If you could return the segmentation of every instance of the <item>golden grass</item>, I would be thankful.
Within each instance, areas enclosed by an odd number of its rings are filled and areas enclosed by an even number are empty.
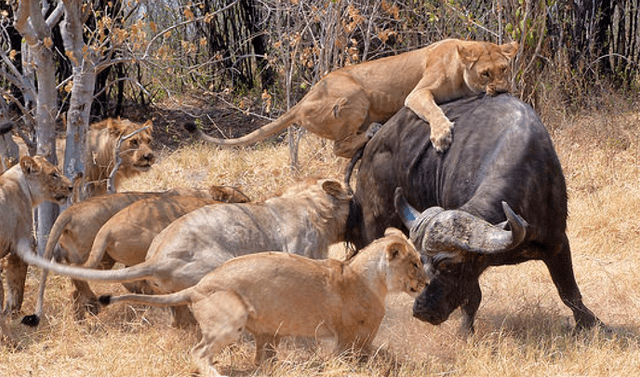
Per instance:
[[[279,349],[279,361],[256,368],[252,365],[253,349],[250,337],[225,350],[218,356],[220,371],[235,376],[587,376],[631,376],[640,373],[640,235],[639,142],[637,132],[638,114],[623,114],[554,118],[550,127],[568,182],[570,204],[569,235],[572,247],[575,273],[586,303],[612,330],[611,334],[596,330],[573,334],[571,311],[562,304],[543,263],[537,262],[491,269],[482,276],[483,299],[476,322],[476,334],[466,341],[458,338],[459,313],[438,328],[411,318],[411,299],[404,295],[389,297],[387,315],[374,344],[379,351],[367,361],[357,361],[347,355],[333,357],[325,346],[318,348],[305,342],[285,341]],[[166,310],[115,305],[83,324],[74,323],[69,304],[70,284],[66,278],[55,276],[49,285],[45,309],[46,315],[38,329],[25,328],[14,318],[10,325],[19,339],[22,350],[0,347],[0,376],[187,376],[191,374],[189,351],[196,339],[189,331],[171,328]],[[254,199],[261,199],[287,186],[298,177],[290,171],[287,145],[262,145],[255,149],[225,150],[194,144],[172,153],[164,152],[157,166],[147,175],[128,182],[127,189],[158,189],[176,186],[238,185]],[[302,142],[300,160],[304,175],[341,178],[346,161],[333,157],[330,145],[307,135]],[[33,309],[38,272],[30,271],[23,313]],[[96,285],[98,293],[122,291],[118,286]]]

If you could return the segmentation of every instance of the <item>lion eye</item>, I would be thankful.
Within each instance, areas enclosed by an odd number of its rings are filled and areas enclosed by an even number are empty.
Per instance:
[[[137,147],[138,145],[138,140],[134,139],[135,140],[131,140],[130,144],[134,147]]]
[[[481,75],[485,78],[489,78],[490,76],[490,72],[486,71],[484,73],[483,71]]]

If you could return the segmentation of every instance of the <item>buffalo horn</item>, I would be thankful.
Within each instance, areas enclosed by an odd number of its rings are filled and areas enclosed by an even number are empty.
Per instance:
[[[495,226],[480,218],[462,210],[444,210],[439,207],[432,207],[416,216],[417,211],[408,204],[401,191],[396,189],[395,205],[398,212],[409,229],[412,241],[425,253],[433,255],[444,252],[455,253],[461,250],[473,253],[488,254],[498,253],[510,250],[520,244],[525,239],[527,222],[515,213],[506,202],[501,202],[507,221],[505,225]]]
[[[444,210],[442,207],[431,207],[421,213],[409,204],[403,194],[403,191],[401,187],[397,187],[395,193],[394,203],[397,212],[401,218],[404,225],[410,232],[410,238],[415,245],[419,246],[421,243],[422,235],[415,232],[420,228],[420,226],[423,222],[433,217]]]

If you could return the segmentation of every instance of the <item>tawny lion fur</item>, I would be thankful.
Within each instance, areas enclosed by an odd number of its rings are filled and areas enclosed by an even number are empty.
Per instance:
[[[385,298],[388,293],[405,292],[415,297],[425,287],[427,278],[418,253],[411,242],[398,229],[388,228],[384,237],[375,241],[347,262],[332,260],[315,260],[284,253],[261,253],[234,258],[208,274],[195,286],[172,294],[159,296],[139,295],[128,295],[116,297],[101,296],[101,303],[130,302],[161,306],[189,304],[202,331],[202,340],[193,348],[192,357],[203,375],[216,376],[213,359],[222,348],[234,342],[245,329],[253,335],[256,345],[255,363],[274,356],[279,339],[284,336],[292,336],[335,339],[338,351],[355,350],[369,351],[385,313]]]
[[[114,153],[116,144],[121,137],[126,136],[137,130],[147,126],[149,127],[123,142],[120,148],[120,155],[122,162],[115,177],[115,186],[117,190],[123,180],[149,170],[155,161],[155,157],[150,145],[152,141],[152,121],[148,121],[143,124],[133,122],[127,119],[109,118],[99,122],[92,124],[88,136],[88,151],[85,163],[85,173],[86,191],[88,197],[104,194],[107,192],[107,182],[110,174],[115,165],[115,157]]]
[[[63,176],[59,169],[40,156],[23,156],[17,164],[0,175],[0,211],[2,215],[0,219],[0,258],[6,257],[5,274],[7,281],[8,293],[3,312],[0,316],[0,325],[2,332],[11,337],[5,330],[3,315],[18,311],[22,304],[27,270],[27,266],[16,254],[16,249],[20,241],[27,246],[27,252],[31,252],[33,223],[32,218],[32,209],[44,201],[49,201],[61,204],[65,202],[72,192],[72,184],[70,180]],[[4,300],[4,289],[0,278],[0,307]]]
[[[225,139],[213,138],[194,128],[201,138],[217,145],[240,146],[256,143],[292,125],[296,124],[321,137],[334,141],[334,151],[337,156],[351,157],[369,140],[366,131],[372,122],[384,123],[403,106],[407,106],[421,118],[429,122],[431,131],[430,139],[437,150],[442,152],[448,148],[452,140],[453,123],[448,119],[437,104],[485,92],[490,95],[508,91],[509,87],[507,70],[509,62],[515,57],[518,49],[518,42],[499,45],[488,42],[447,39],[417,50],[341,68],[330,73],[312,87],[308,93],[292,108],[276,120],[249,134],[235,139]]]
[[[44,258],[50,260],[53,256],[58,261],[72,264],[81,265],[87,261],[95,238],[102,226],[116,214],[136,201],[152,198],[157,198],[175,196],[186,196],[206,198],[211,200],[237,202],[244,201],[248,199],[243,193],[233,187],[212,185],[209,189],[201,189],[179,188],[158,192],[126,192],[92,197],[69,207],[59,215],[50,232],[49,238],[45,248]],[[86,308],[97,310],[97,299],[86,282],[81,280],[73,280],[74,288],[72,294],[74,305],[74,312],[77,319],[81,319],[84,315]],[[43,312],[44,292],[46,285],[47,270],[44,270],[40,281],[35,313],[24,318],[23,323],[36,327]],[[111,268],[116,261],[108,255],[98,261],[101,268]]]
[[[282,251],[299,254],[316,259],[327,258],[330,244],[344,240],[349,212],[351,197],[340,183],[332,180],[310,180],[295,185],[280,196],[271,198],[259,203],[228,203],[204,206],[185,215],[170,224],[153,239],[144,262],[130,267],[108,271],[88,269],[60,264],[31,254],[18,252],[26,262],[80,280],[124,283],[143,280],[147,280],[157,293],[175,292],[197,284],[202,277],[226,261],[236,256],[264,251]]]

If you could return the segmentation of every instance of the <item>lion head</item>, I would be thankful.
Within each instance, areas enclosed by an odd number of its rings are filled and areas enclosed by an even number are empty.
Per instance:
[[[399,230],[395,228],[388,228],[385,232],[385,237],[378,240],[378,242],[385,242],[388,267],[386,274],[387,286],[390,292],[404,292],[415,297],[424,289],[428,278],[423,266],[420,256],[412,242]]]
[[[32,190],[37,191],[36,196],[43,198],[45,201],[49,201],[63,205],[71,194],[73,189],[72,182],[60,172],[58,168],[41,156],[33,156],[35,157],[23,156],[20,159],[20,167]]]
[[[516,54],[518,49],[518,42],[513,42],[501,45],[485,42],[486,43],[461,44],[457,46],[457,51],[465,66],[464,76],[464,80],[468,87],[476,93],[485,92],[489,95],[496,95],[500,93],[508,92],[510,87],[508,74],[509,64]]]
[[[86,181],[89,185],[89,195],[92,196],[106,192],[106,186],[107,180],[115,164],[115,158],[114,152],[119,142],[119,155],[121,162],[114,182],[117,188],[122,179],[131,177],[149,170],[155,161],[155,156],[151,147],[152,138],[151,134],[153,129],[151,120],[142,124],[119,118],[110,118],[92,125],[89,136],[89,151],[86,163]]]
[[[130,171],[127,175],[133,175],[139,172],[147,172],[155,161],[155,157],[150,145],[153,139],[151,135],[153,128],[152,121],[149,120],[143,124],[135,123],[128,120],[120,120],[119,117],[117,121],[112,119],[108,126],[108,130],[111,136],[116,140],[126,137],[120,147],[120,156],[122,159],[122,165],[121,169]],[[143,129],[143,130],[130,137],[126,136]]]

